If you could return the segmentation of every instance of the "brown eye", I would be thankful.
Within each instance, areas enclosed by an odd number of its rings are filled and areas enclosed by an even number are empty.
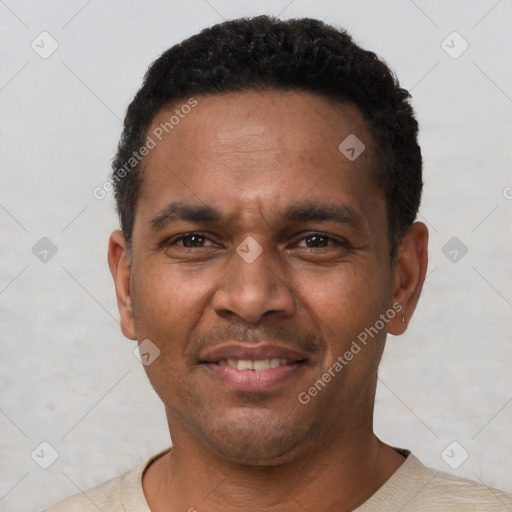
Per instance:
[[[327,236],[319,234],[312,234],[304,238],[308,247],[324,247],[328,245],[328,240],[334,240]]]
[[[171,246],[175,246],[175,245],[187,248],[199,248],[204,247],[205,242],[210,239],[205,236],[198,233],[190,233],[181,235],[170,241],[168,245]]]
[[[200,245],[204,244],[205,237],[204,237],[200,235],[192,234],[181,238],[185,247],[196,247]]]
[[[342,242],[330,236],[326,235],[322,233],[312,233],[308,234],[298,241],[301,247],[314,248],[321,248],[328,247],[336,245],[344,245]],[[304,246],[303,241],[305,244]]]

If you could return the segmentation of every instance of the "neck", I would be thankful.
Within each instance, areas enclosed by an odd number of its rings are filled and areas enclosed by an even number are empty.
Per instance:
[[[152,511],[196,510],[200,512],[263,511],[337,510],[350,511],[363,503],[383,485],[405,460],[402,456],[390,447],[380,442],[371,429],[367,431],[347,432],[334,442],[299,455],[287,462],[270,465],[250,465],[228,460],[192,440],[187,436],[173,436],[175,448],[149,467],[143,478],[143,486],[147,501]]]

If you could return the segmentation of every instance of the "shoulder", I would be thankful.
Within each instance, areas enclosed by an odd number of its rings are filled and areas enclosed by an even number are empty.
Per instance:
[[[466,512],[495,512],[512,510],[512,495],[500,490],[496,489],[440,471],[426,467],[413,455],[409,453],[405,462],[375,494],[356,511],[359,512],[371,512],[385,510],[400,510],[404,512],[431,512],[435,511]]]
[[[141,479],[142,473],[147,465],[147,462],[119,476],[61,501],[43,511],[44,512],[97,512],[101,510],[112,512],[123,512],[128,510],[134,512],[150,512],[142,488]]]
[[[433,503],[440,509],[450,507],[450,510],[459,511],[477,511],[481,512],[492,511],[508,511],[512,510],[512,495],[500,490],[469,480],[429,468],[425,468],[425,476],[428,480],[423,491],[419,497],[422,501]]]

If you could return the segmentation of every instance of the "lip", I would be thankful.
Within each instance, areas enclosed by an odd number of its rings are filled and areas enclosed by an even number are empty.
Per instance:
[[[200,363],[217,363],[221,360],[234,359],[245,359],[254,361],[257,360],[277,358],[282,359],[287,359],[289,362],[294,363],[307,360],[307,356],[294,350],[276,345],[271,345],[267,343],[259,343],[250,347],[246,343],[242,344],[238,343],[231,343],[203,351],[200,355]]]
[[[305,355],[286,347],[261,343],[250,347],[245,344],[236,344],[232,343],[205,350],[200,357],[200,366],[206,370],[207,374],[222,384],[231,391],[256,392],[270,391],[281,386],[303,370],[308,359]],[[277,358],[288,360],[287,364],[264,370],[242,370],[217,364],[221,360],[229,359],[237,359],[257,360]]]

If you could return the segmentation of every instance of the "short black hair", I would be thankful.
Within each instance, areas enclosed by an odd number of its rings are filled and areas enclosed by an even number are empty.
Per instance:
[[[141,179],[143,159],[132,157],[145,145],[148,131],[155,116],[164,107],[193,96],[266,89],[301,90],[315,93],[344,103],[349,102],[356,105],[367,122],[375,142],[378,172],[375,180],[383,191],[387,202],[390,253],[393,258],[404,233],[415,220],[420,203],[422,187],[422,164],[421,151],[417,141],[418,125],[409,101],[410,94],[401,87],[393,72],[377,55],[358,46],[346,31],[312,18],[282,20],[271,16],[258,16],[227,21],[207,28],[165,51],[148,69],[142,85],[127,110],[123,131],[113,163],[112,177],[117,210],[125,239],[130,250],[137,202]]]

